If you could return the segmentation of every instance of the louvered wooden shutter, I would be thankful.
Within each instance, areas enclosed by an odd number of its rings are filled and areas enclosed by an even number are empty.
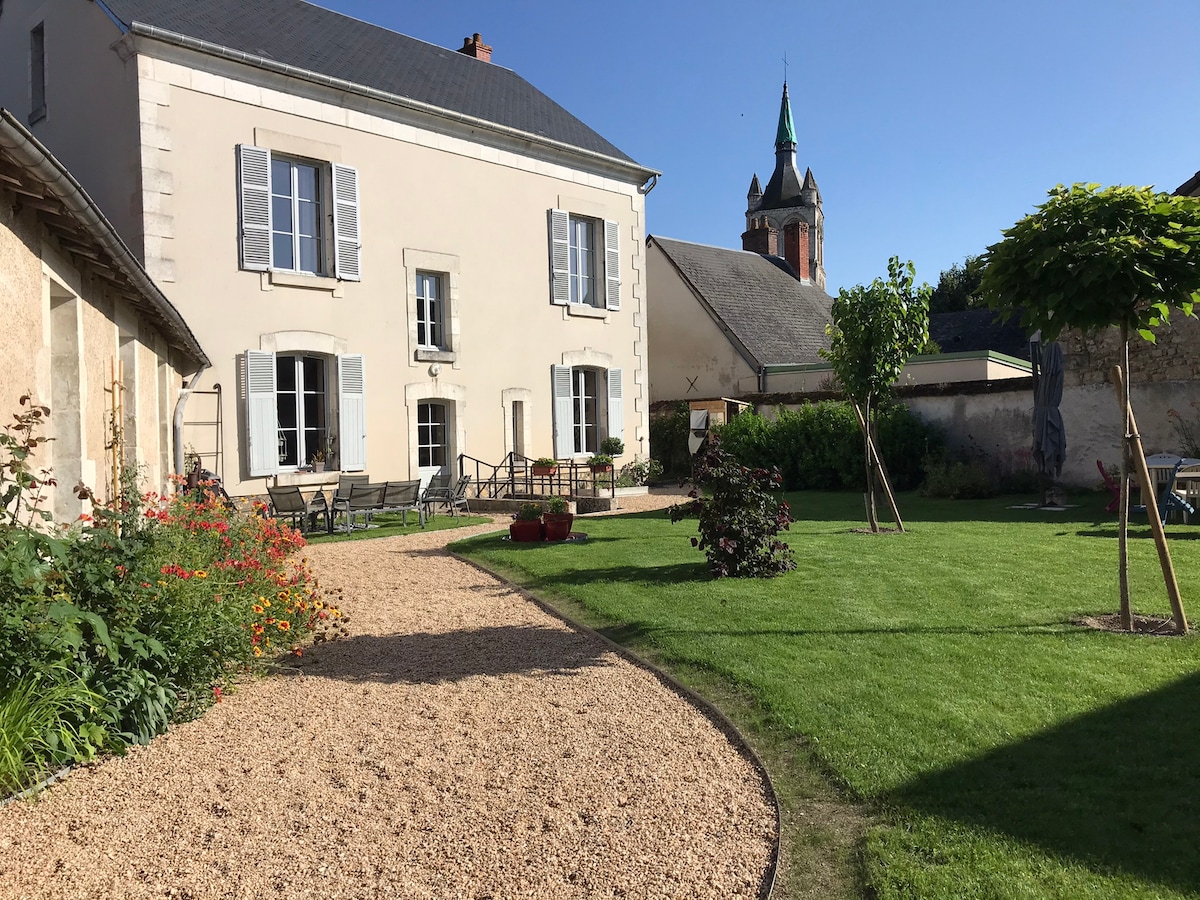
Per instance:
[[[366,466],[365,375],[364,357],[360,354],[338,355],[339,415],[338,455],[340,471],[363,471]]]
[[[607,378],[608,402],[607,412],[608,426],[608,437],[614,437],[624,441],[623,421],[623,370],[618,368],[608,369]]]
[[[265,272],[271,266],[270,173],[270,150],[250,145],[237,145],[239,189],[239,239],[242,269]]]
[[[605,245],[604,268],[606,305],[607,309],[616,311],[620,309],[620,269],[621,265],[620,246],[620,226],[618,222],[606,220],[604,224],[604,237]]]
[[[333,163],[332,172],[334,203],[334,215],[333,219],[335,243],[334,252],[335,276],[341,280],[361,281],[361,253],[359,207],[358,172],[355,168]]]
[[[570,298],[569,268],[570,264],[569,235],[569,214],[564,210],[552,209],[549,212],[551,280],[551,303],[559,305],[568,305]]]
[[[247,349],[244,354],[247,410],[248,464],[249,475],[253,477],[268,476],[277,473],[279,464],[279,454],[276,385],[276,362],[274,353]]]
[[[570,367],[562,366],[552,366],[552,384],[554,419],[554,445],[556,458],[564,459],[574,455],[574,422],[572,392],[572,371]]]

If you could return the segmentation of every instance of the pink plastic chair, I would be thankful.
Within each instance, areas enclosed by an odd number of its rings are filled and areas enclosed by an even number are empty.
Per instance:
[[[1120,498],[1120,488],[1118,484],[1114,482],[1105,469],[1101,460],[1097,459],[1096,464],[1106,486],[1113,497],[1104,510],[1109,513],[1116,512],[1119,506]]]

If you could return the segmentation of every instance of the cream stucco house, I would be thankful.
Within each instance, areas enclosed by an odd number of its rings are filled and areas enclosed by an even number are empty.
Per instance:
[[[50,490],[48,508],[59,522],[72,522],[87,507],[72,488],[82,481],[101,495],[111,490],[111,461],[105,449],[112,436],[110,415],[119,408],[124,457],[116,463],[140,466],[148,484],[162,490],[178,445],[175,417],[182,381],[210,362],[175,308],[157,288],[82,187],[10,111],[0,108],[0,345],[0,413],[7,421],[25,393],[52,410],[44,433],[53,440],[41,445],[32,461],[36,468],[50,467],[59,486]],[[123,372],[125,388],[118,405],[113,403],[114,374]]]
[[[490,62],[491,49],[475,34],[459,52],[437,47],[298,0],[7,0],[0,15],[0,102],[16,111],[90,191],[159,287],[184,316],[212,359],[187,407],[185,439],[235,494],[258,494],[270,483],[316,484],[328,478],[305,470],[323,450],[342,471],[367,471],[380,481],[456,470],[460,454],[497,464],[509,453],[567,458],[591,452],[606,435],[622,436],[631,452],[649,453],[644,300],[644,194],[656,177],[512,71]]]

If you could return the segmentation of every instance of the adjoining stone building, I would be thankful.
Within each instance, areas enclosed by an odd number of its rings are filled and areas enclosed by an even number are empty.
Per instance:
[[[177,416],[184,383],[210,361],[175,307],[157,287],[82,186],[10,110],[0,109],[0,312],[5,320],[0,328],[0,415],[9,416],[24,393],[52,409],[45,430],[50,439],[31,460],[35,468],[50,467],[58,485],[50,490],[48,508],[59,522],[71,522],[88,508],[73,489],[81,481],[101,495],[111,496],[110,458],[105,448],[110,442],[114,373],[123,375],[121,428],[125,455],[117,463],[138,467],[147,485],[162,492],[182,450]]]

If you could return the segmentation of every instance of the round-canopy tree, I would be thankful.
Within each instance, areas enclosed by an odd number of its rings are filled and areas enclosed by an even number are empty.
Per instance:
[[[820,354],[830,362],[835,374],[858,412],[864,438],[867,482],[867,513],[871,531],[879,530],[874,503],[877,483],[882,485],[898,529],[904,530],[875,440],[874,417],[876,400],[889,390],[911,357],[921,351],[928,341],[929,285],[915,286],[915,270],[912,261],[902,265],[897,256],[888,261],[888,281],[877,278],[869,285],[840,290],[830,309],[833,322],[826,328],[831,340],[830,348]]]
[[[1127,490],[1130,459],[1141,459],[1140,442],[1133,433],[1128,386],[1128,339],[1133,330],[1152,343],[1155,339],[1152,329],[1167,321],[1172,309],[1193,316],[1193,304],[1200,300],[1200,200],[1156,192],[1151,188],[1116,186],[1101,190],[1098,184],[1073,184],[1069,189],[1060,185],[1049,191],[1049,200],[1005,232],[1003,241],[989,247],[981,288],[989,307],[1009,312],[1021,307],[1021,322],[1030,332],[1041,329],[1043,340],[1054,341],[1066,327],[1088,332],[1115,326],[1122,332],[1122,408],[1125,421],[1120,539],[1121,611],[1125,627],[1132,627],[1126,581]],[[1173,575],[1161,528],[1154,529],[1179,631],[1187,628]],[[1154,503],[1142,464],[1138,472],[1148,507]],[[1159,523],[1151,514],[1152,527]]]

